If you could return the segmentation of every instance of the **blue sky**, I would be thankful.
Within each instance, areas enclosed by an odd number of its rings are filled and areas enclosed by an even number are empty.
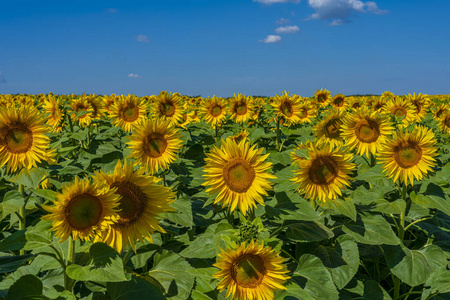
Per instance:
[[[317,89],[326,88],[333,94],[381,93],[388,90],[397,94],[417,93],[450,94],[450,0],[377,0],[373,1],[347,0],[241,0],[89,1],[0,1],[0,93],[36,93],[77,94],[85,93],[151,95],[163,90],[192,95],[229,97],[236,93],[273,96],[285,90],[304,96],[312,96]]]

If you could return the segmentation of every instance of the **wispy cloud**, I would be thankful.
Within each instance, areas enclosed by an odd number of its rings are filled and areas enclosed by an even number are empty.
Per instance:
[[[112,13],[116,13],[119,11],[115,8],[109,8],[104,10],[107,12]]]
[[[334,26],[343,24],[350,19],[352,15],[359,13],[366,13],[368,12],[376,14],[383,14],[388,12],[387,10],[383,10],[379,9],[377,4],[373,1],[347,0],[308,0],[309,6],[313,8],[315,12],[307,19],[334,20],[329,24]]]
[[[300,31],[299,27],[295,25],[293,26],[281,26],[275,29],[275,32],[278,34],[292,34],[297,32]]]
[[[3,77],[1,70],[0,72],[0,84],[2,84],[7,83],[7,82],[4,76]]]
[[[276,3],[287,3],[289,2],[294,3],[298,3],[301,1],[299,0],[253,0],[253,2],[256,2],[264,4],[269,5]]]
[[[285,24],[290,22],[290,20],[285,18],[280,18],[280,19],[276,21],[276,24],[280,25]]]
[[[267,37],[261,40],[259,40],[260,42],[267,43],[274,43],[281,42],[282,39],[281,36],[277,35],[268,35]]]
[[[135,35],[135,39],[139,42],[149,42],[149,40],[148,36],[142,35],[144,34],[140,34],[136,36]]]
[[[137,74],[131,73],[127,75],[129,76],[127,77],[132,78],[141,78],[143,77]]]

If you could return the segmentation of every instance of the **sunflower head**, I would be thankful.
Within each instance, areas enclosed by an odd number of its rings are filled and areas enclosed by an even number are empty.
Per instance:
[[[393,100],[395,98],[395,94],[389,91],[386,91],[382,93],[381,98],[385,99],[386,100]]]
[[[109,95],[111,96],[104,96],[103,99],[103,106],[107,113],[111,114],[112,112],[111,108],[114,103],[115,103],[118,98],[119,97],[114,94]]]
[[[230,109],[231,117],[235,122],[240,123],[244,123],[248,121],[251,117],[252,115],[253,107],[250,99],[251,98],[241,94],[236,95],[235,93],[234,96],[230,101]]]
[[[342,129],[341,131],[341,126],[345,117],[345,115],[342,111],[338,110],[328,114],[324,119],[316,124],[313,129],[316,133],[316,138],[320,141],[318,142],[329,143],[332,147],[342,145],[343,141],[341,135]]]
[[[44,98],[43,103],[43,107],[46,114],[48,114],[47,123],[48,125],[52,127],[52,131],[55,132],[61,132],[62,130],[62,124],[64,120],[64,112],[58,99],[51,95],[49,95],[48,98]]]
[[[54,150],[48,151],[50,140],[46,135],[48,131],[48,127],[43,125],[44,119],[34,107],[27,106],[23,106],[18,109],[11,107],[0,110],[0,167],[6,164],[7,168],[7,172],[13,172],[23,167],[30,169],[33,167],[37,167],[37,163],[44,161],[51,163],[55,155]]]
[[[151,111],[154,117],[167,121],[172,125],[176,125],[182,121],[183,105],[180,94],[178,93],[174,93],[163,91],[156,96],[155,101],[152,107]]]
[[[100,182],[106,182],[107,186],[115,190],[115,194],[119,197],[119,207],[118,217],[110,227],[103,230],[101,234],[97,236],[95,241],[101,241],[116,249],[120,254],[129,244],[136,252],[135,245],[136,240],[142,240],[145,238],[152,243],[151,233],[156,231],[165,232],[156,218],[159,214],[175,210],[169,206],[174,201],[175,193],[169,188],[157,183],[161,180],[150,175],[144,175],[142,169],[135,170],[135,164],[124,162],[124,165],[119,161],[116,166],[113,174],[106,174],[102,171],[94,173],[96,180]]]
[[[74,182],[64,186],[61,193],[57,195],[57,201],[54,202],[54,206],[42,206],[50,213],[42,217],[42,219],[53,221],[52,231],[56,231],[56,236],[64,242],[71,234],[74,240],[80,238],[84,240],[90,240],[101,231],[110,226],[117,217],[117,209],[119,197],[108,187],[101,187],[96,183],[91,183],[87,178],[79,180],[76,176]]]
[[[71,101],[71,111],[70,115],[73,120],[78,122],[81,128],[90,125],[92,121],[94,118],[94,109],[91,104],[85,97],[77,97]]]
[[[424,119],[426,116],[431,103],[429,98],[427,95],[419,93],[418,95],[415,95],[415,92],[413,95],[409,94],[406,98],[406,100],[410,102],[415,108],[416,116],[417,114],[417,119],[420,120]]]
[[[319,90],[316,90],[315,97],[317,103],[320,107],[324,107],[328,106],[331,95],[331,94],[328,90],[324,89]]]
[[[449,110],[448,108],[448,104],[439,104],[441,105],[437,106],[433,113],[435,119],[440,119],[443,114]]]
[[[417,121],[417,117],[414,106],[409,102],[405,99],[401,97],[396,97],[392,100],[388,101],[384,108],[384,112],[390,115],[400,122],[398,125],[399,128],[404,128]]]
[[[450,134],[450,111],[447,110],[442,114],[440,119],[439,122],[439,129],[443,132],[449,134]]]
[[[394,182],[400,181],[407,185],[408,181],[412,186],[414,183],[414,179],[422,180],[423,176],[430,172],[435,164],[435,159],[437,148],[435,147],[436,141],[433,132],[429,129],[423,126],[418,125],[413,131],[408,131],[397,132],[393,134],[393,139],[386,142],[379,154],[379,162],[383,164],[383,168],[387,173],[388,177],[393,178]]]
[[[160,169],[164,170],[168,168],[170,163],[176,160],[176,155],[180,150],[182,143],[179,131],[171,125],[169,121],[164,121],[160,119],[145,119],[135,127],[134,132],[135,133],[129,136],[130,141],[128,144],[132,151],[130,157],[135,158],[138,164],[141,164],[146,170],[152,174],[156,173]]]
[[[346,109],[348,102],[345,95],[339,94],[338,94],[334,96],[331,101],[331,104],[334,109]]]
[[[200,114],[206,123],[213,127],[213,128],[220,127],[222,123],[226,120],[227,109],[225,101],[221,98],[213,96],[212,98],[206,98],[200,110]]]
[[[317,199],[322,202],[325,202],[336,199],[338,195],[341,195],[341,189],[350,185],[349,180],[352,179],[350,175],[355,167],[355,164],[350,162],[353,156],[339,147],[334,149],[328,144],[321,144],[316,142],[310,144],[308,150],[308,159],[297,161],[299,169],[294,172],[295,176],[292,180],[298,185],[298,189],[301,194],[305,194],[307,198],[314,200]]]
[[[249,135],[249,133],[247,129],[243,129],[245,130],[241,130],[239,134],[228,137],[228,139],[230,139],[237,143],[238,145],[241,141],[245,140],[250,141],[248,137]]]
[[[287,274],[289,272],[284,264],[284,258],[279,256],[280,252],[275,252],[270,248],[256,242],[252,241],[249,243],[242,243],[234,249],[221,250],[221,251],[214,266],[220,269],[213,277],[221,280],[217,286],[220,291],[227,289],[226,298],[230,296],[234,299],[274,299],[274,290],[283,290],[287,289],[283,285],[286,280],[290,278]]]
[[[126,132],[131,132],[134,126],[135,126],[141,121],[145,118],[147,113],[145,104],[138,98],[134,96],[130,95],[126,97],[122,96],[110,107],[111,112],[112,124],[118,127],[120,127]]]
[[[206,163],[204,169],[206,182],[202,184],[210,187],[205,191],[212,195],[219,192],[214,203],[221,203],[223,207],[228,207],[229,211],[234,211],[237,206],[244,215],[248,210],[252,210],[256,205],[255,201],[263,205],[264,203],[262,196],[268,196],[266,191],[272,189],[270,179],[276,178],[266,171],[271,168],[271,162],[264,162],[268,155],[262,155],[264,148],[258,149],[254,146],[250,147],[250,143],[246,140],[242,140],[239,144],[229,138],[222,141],[221,147],[214,147],[205,159]]]

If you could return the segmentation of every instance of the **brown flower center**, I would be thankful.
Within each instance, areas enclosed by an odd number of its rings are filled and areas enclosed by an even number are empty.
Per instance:
[[[174,115],[175,113],[176,108],[174,103],[171,101],[167,101],[159,104],[159,106],[160,114],[166,116],[166,117],[170,117]]]
[[[213,117],[217,117],[221,115],[222,113],[222,107],[218,105],[215,105],[210,108],[210,113]]]
[[[163,135],[158,133],[153,133],[144,138],[143,145],[143,150],[146,155],[152,158],[156,158],[162,156],[164,153],[166,149],[168,144],[167,141]]]
[[[335,98],[334,97],[333,102],[336,107],[342,107],[344,104],[344,97],[342,97],[340,96]]]
[[[395,107],[392,109],[392,113],[397,117],[401,117],[406,116],[407,112],[407,110],[403,107]]]
[[[122,111],[122,119],[126,122],[133,122],[138,119],[139,115],[139,110],[137,106],[133,105],[129,105],[129,106],[124,107]]]
[[[223,170],[223,176],[226,183],[229,188],[233,191],[239,193],[243,193],[247,191],[251,186],[255,178],[256,174],[254,169],[249,162],[240,158],[231,161],[226,164]]]
[[[313,160],[310,167],[308,171],[309,178],[314,184],[323,185],[327,185],[332,182],[338,175],[339,170],[336,162],[333,157],[327,156],[319,156]]]
[[[235,102],[234,108],[234,112],[238,115],[245,115],[247,113],[248,107],[247,109],[247,104],[244,102],[240,101],[236,103]]]
[[[400,167],[405,169],[410,168],[418,164],[422,157],[422,150],[419,145],[415,142],[409,141],[404,141],[394,148],[394,158],[397,163]]]
[[[78,230],[84,230],[97,225],[101,217],[102,213],[102,205],[100,200],[96,197],[89,194],[86,193],[76,196],[70,200],[65,209],[65,215],[66,219],[70,226]]]
[[[254,288],[260,285],[267,271],[264,265],[264,261],[258,255],[248,254],[244,254],[237,259],[231,266],[231,276],[236,283],[238,285],[245,288]]]
[[[283,101],[280,106],[280,109],[282,113],[288,117],[291,117],[293,114],[293,109],[292,104],[288,101]]]
[[[136,222],[144,211],[146,207],[147,202],[147,198],[140,188],[136,185],[128,181],[119,181],[115,182],[111,185],[111,188],[117,187],[116,193],[122,196],[121,197],[119,203],[119,207],[120,211],[118,213],[120,218],[114,226],[122,227],[126,227]]]
[[[334,118],[330,120],[325,124],[324,129],[325,135],[330,138],[336,138],[340,137],[340,128],[341,122],[339,118]]]
[[[27,152],[32,146],[33,142],[33,135],[31,130],[24,124],[17,124],[10,128],[7,132],[4,138],[7,150],[12,153],[18,154]]]
[[[380,127],[376,121],[369,119],[366,119],[359,121],[355,128],[355,133],[357,138],[361,141],[365,143],[371,143],[377,141],[379,136],[380,136]]]

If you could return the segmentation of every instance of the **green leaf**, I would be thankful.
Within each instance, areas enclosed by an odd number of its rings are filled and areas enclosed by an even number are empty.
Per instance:
[[[429,286],[430,288],[430,294],[438,293],[442,294],[446,293],[450,293],[450,274],[449,269],[448,271],[445,265],[437,269],[430,275],[425,284],[425,286]]]
[[[372,211],[379,212],[385,214],[399,214],[405,211],[406,207],[406,202],[402,199],[398,199],[392,202],[382,199],[384,200],[378,199],[380,200],[375,201],[376,205],[376,207],[370,210]]]
[[[7,300],[28,299],[38,300],[39,299],[49,299],[42,294],[43,289],[43,285],[40,279],[33,275],[25,275],[17,280],[11,287],[8,293]]]
[[[373,300],[390,300],[392,299],[386,291],[374,280],[368,280],[364,282],[364,293],[362,299]]]
[[[107,282],[107,291],[110,296],[112,300],[130,300],[143,299],[145,298],[157,300],[162,300],[166,299],[162,294],[160,290],[154,285],[148,281],[141,277],[138,277],[133,275],[130,281],[120,282]]]
[[[14,256],[10,255],[2,256],[0,258],[0,274],[13,272],[15,271],[27,261],[31,259],[35,255],[29,254],[25,255],[18,255]]]
[[[412,201],[417,204],[424,207],[429,208],[434,208],[440,210],[450,216],[450,201],[446,198],[445,193],[442,188],[431,182],[430,183],[424,184],[422,186],[419,193],[411,192],[410,196]]]
[[[305,221],[302,222],[291,224],[287,226],[286,236],[290,239],[295,241],[304,242],[320,241],[329,238],[333,238],[334,234],[329,228],[322,224],[318,222],[314,221]]]
[[[307,292],[307,291],[303,289],[297,284],[291,280],[288,280],[286,284],[285,283],[286,290],[281,292],[279,291],[275,292],[275,299],[278,300],[289,300],[293,299],[312,300],[318,299],[313,297]]]
[[[2,220],[12,213],[19,211],[24,204],[24,199],[21,194],[17,191],[16,190],[12,190],[7,192],[4,197],[3,200],[0,205],[2,214],[1,215],[1,220]]]
[[[25,230],[20,230],[15,232],[11,235],[0,241],[0,251],[4,252],[18,250],[22,249],[26,243],[25,232]]]
[[[350,199],[348,198],[344,200],[339,198],[337,198],[332,201],[328,201],[324,203],[319,204],[325,208],[326,208],[330,209],[351,219],[354,221],[356,221],[357,214],[354,202]]]
[[[31,250],[36,251],[43,247],[47,247],[52,244],[52,231],[51,233],[52,221],[47,221],[41,220],[36,226],[28,227],[25,233],[26,243],[23,249],[26,250]]]
[[[278,217],[283,220],[295,220],[314,221],[320,218],[318,214],[312,207],[309,202],[301,198],[299,194],[291,191],[276,192],[274,199],[265,203],[265,208],[266,212],[269,216]]]
[[[432,245],[426,247],[419,250],[411,250],[402,245],[394,246],[385,245],[383,248],[386,262],[392,273],[408,285],[413,286],[424,284],[433,272],[433,271],[446,264],[447,260],[445,254],[438,246]]]
[[[197,236],[195,240],[186,248],[180,252],[180,255],[187,258],[214,258],[220,252],[220,248],[225,248],[226,244],[222,236],[232,236],[235,232],[232,226],[225,221],[221,223],[217,223],[210,226],[208,228],[203,234]]]
[[[85,266],[74,264],[69,265],[66,271],[68,276],[73,279],[81,281],[90,281],[113,282],[127,281],[125,275],[123,268],[122,260],[118,253],[104,243],[99,242],[92,245],[89,251],[91,260],[91,263]]]
[[[385,220],[383,216],[379,215],[358,215],[356,222],[349,222],[343,226],[343,231],[345,232],[354,238],[356,242],[364,244],[375,245],[397,245],[401,242],[399,240],[391,228],[390,224]]]
[[[32,191],[34,194],[47,200],[53,201],[57,200],[56,192],[52,190],[42,189],[33,189]]]
[[[301,256],[297,269],[293,274],[292,279],[302,288],[308,292],[314,299],[325,299],[329,300],[338,299],[338,292],[332,280],[332,277],[319,258],[313,255],[305,254]]]
[[[336,286],[340,289],[345,287],[355,275],[359,267],[359,253],[357,244],[352,240],[349,239],[344,236],[340,236],[337,240],[334,245],[325,246],[317,243],[305,245],[301,252],[312,254],[320,258],[330,273]]]
[[[22,168],[22,169],[18,175],[12,177],[7,181],[13,182],[17,184],[21,184],[25,186],[26,187],[36,189],[44,178],[47,172],[47,170],[40,168],[33,168],[30,170],[25,169],[27,168]]]
[[[194,283],[194,276],[190,275],[189,273],[193,268],[188,262],[179,255],[165,250],[160,254],[155,255],[153,269],[147,274],[156,279],[164,288],[166,292],[166,296],[170,299],[178,300],[183,300],[188,298]]]
[[[171,204],[170,206],[176,210],[176,212],[169,212],[163,215],[170,221],[174,222],[174,223],[182,226],[191,228],[193,225],[193,218],[191,200],[190,200],[186,197],[179,197],[176,201]]]

